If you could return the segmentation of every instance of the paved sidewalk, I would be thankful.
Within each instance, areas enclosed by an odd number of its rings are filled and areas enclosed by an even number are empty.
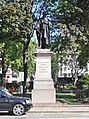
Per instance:
[[[65,105],[55,104],[54,106],[54,103],[51,107],[51,103],[49,106],[49,103],[47,107],[47,104],[43,106],[43,105],[36,106],[38,105],[32,106],[34,107],[30,109],[29,112],[32,113],[59,113],[66,112],[73,113],[77,113],[80,112],[78,113],[82,112],[80,113],[87,112],[89,113],[89,105],[69,105],[63,104]]]

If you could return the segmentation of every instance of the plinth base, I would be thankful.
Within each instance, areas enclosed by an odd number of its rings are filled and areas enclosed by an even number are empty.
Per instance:
[[[36,53],[35,51],[36,56],[36,60],[35,58],[36,64],[36,74],[34,80],[34,86],[32,92],[32,103],[34,104],[38,103],[39,104],[44,103],[42,104],[47,103],[45,104],[52,103],[50,104],[55,103],[56,103],[56,95],[54,87],[54,85],[53,81],[51,77],[51,58],[52,52],[50,52],[50,49],[37,49]]]
[[[56,101],[55,96],[55,89],[36,89],[32,90],[32,95],[33,93],[32,97],[32,101],[33,105],[35,103],[56,103],[55,99]]]

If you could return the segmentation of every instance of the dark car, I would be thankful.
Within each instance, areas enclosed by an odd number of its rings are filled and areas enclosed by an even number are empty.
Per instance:
[[[23,114],[32,107],[31,99],[23,97],[16,97],[12,95],[7,91],[1,88],[0,89],[0,111],[7,111],[14,114],[15,115],[22,115]]]

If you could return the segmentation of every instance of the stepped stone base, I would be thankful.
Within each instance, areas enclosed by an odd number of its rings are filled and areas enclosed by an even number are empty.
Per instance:
[[[68,105],[64,103],[63,104],[59,102],[57,103],[42,103],[38,104],[40,103],[35,103],[33,104],[33,108],[44,108],[42,107],[47,108],[52,108],[53,106],[53,108],[62,106],[66,105],[64,106]]]

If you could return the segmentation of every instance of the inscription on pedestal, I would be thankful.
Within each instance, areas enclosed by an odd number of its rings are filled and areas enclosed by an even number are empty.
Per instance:
[[[39,62],[38,66],[39,64],[39,73],[48,73],[49,65],[48,67],[49,63],[50,62]]]
[[[36,64],[37,62],[37,68],[36,66],[37,70],[36,69],[37,73],[36,71],[36,77],[39,78],[47,78],[45,77],[50,78],[51,78],[51,74],[50,70],[51,72],[50,63],[49,61],[42,61],[44,62],[40,61],[41,62],[37,61]]]

